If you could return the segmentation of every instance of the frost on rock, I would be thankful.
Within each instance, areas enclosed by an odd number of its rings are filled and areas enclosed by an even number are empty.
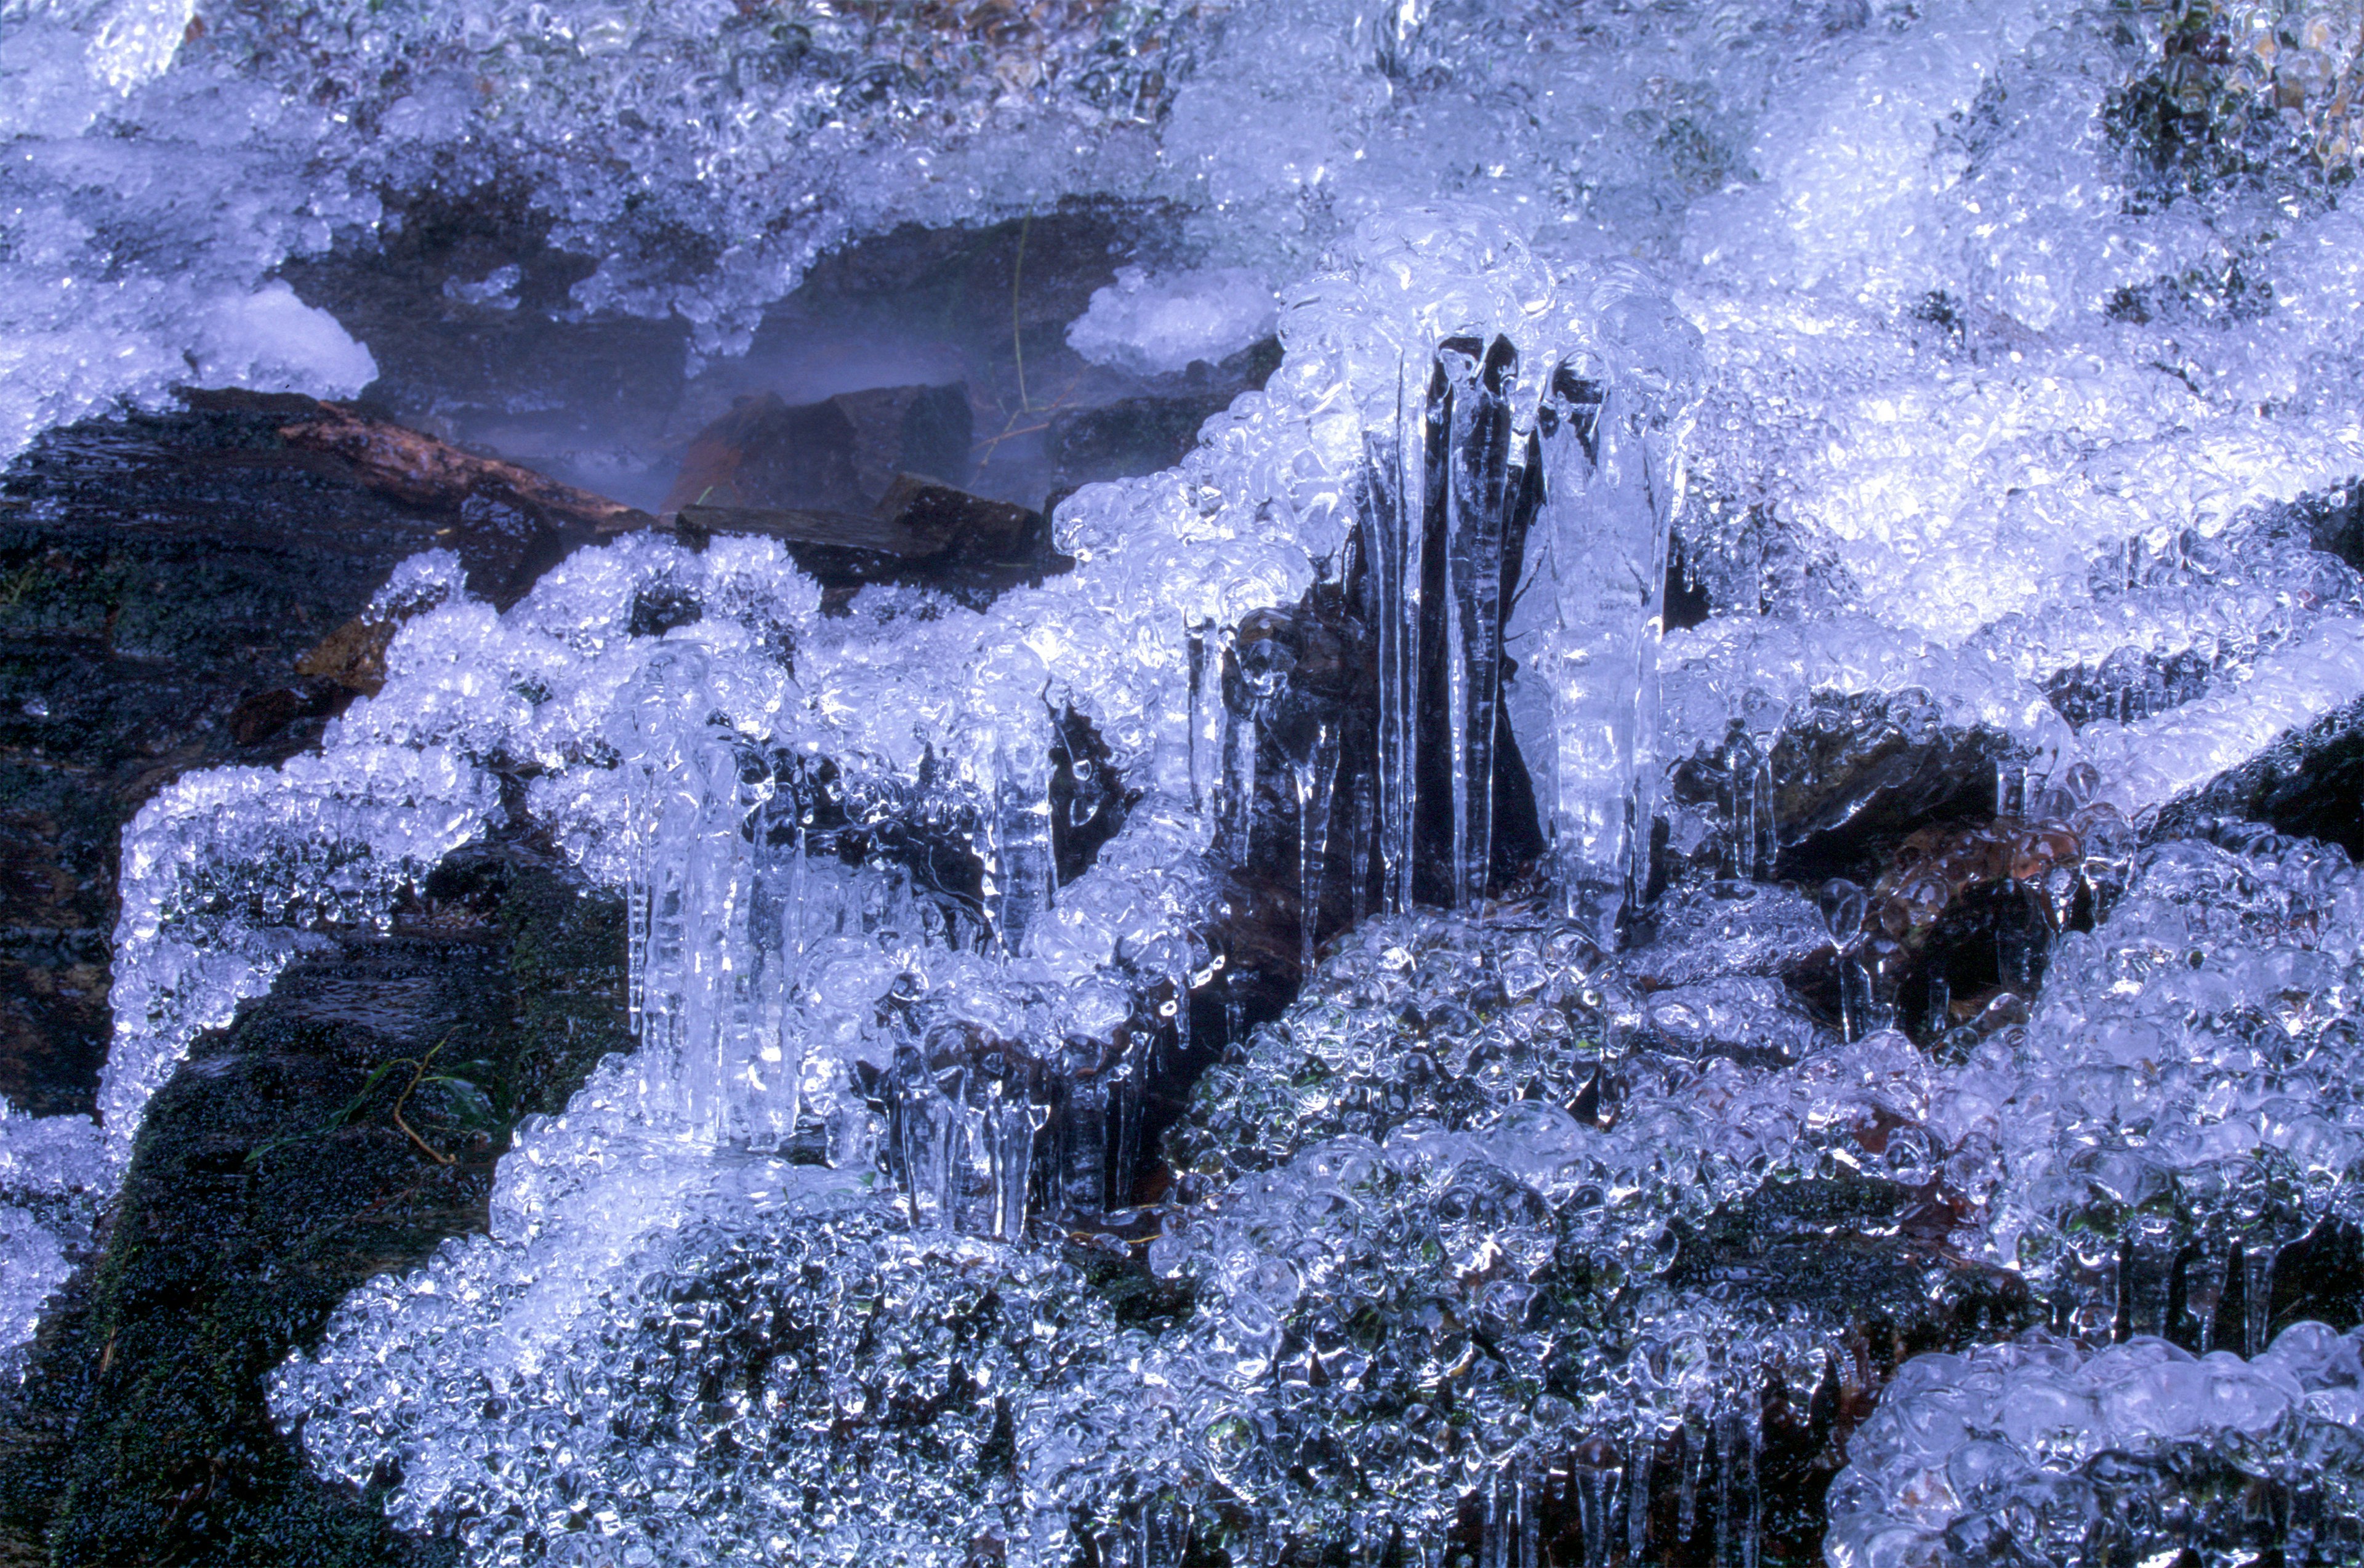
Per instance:
[[[90,1254],[99,1206],[111,1190],[115,1174],[96,1126],[79,1118],[27,1116],[0,1099],[0,1373],[14,1374],[20,1367],[24,1345],[33,1338],[46,1300]]]
[[[100,1108],[112,1160],[127,1162],[147,1100],[162,1086],[198,1033],[229,1024],[239,1002],[261,995],[315,927],[361,928],[386,921],[396,895],[414,885],[447,854],[476,837],[497,805],[497,786],[483,770],[448,749],[362,744],[325,756],[301,756],[275,770],[232,768],[194,774],[161,791],[127,828],[113,993],[116,1036],[101,1084]]]

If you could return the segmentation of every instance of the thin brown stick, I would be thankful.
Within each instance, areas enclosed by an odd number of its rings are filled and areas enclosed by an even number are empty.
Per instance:
[[[1022,411],[1031,411],[1027,392],[1023,361],[1020,306],[1023,256],[1028,234],[1031,228],[1031,214],[1023,217],[1013,262],[1012,293],[1012,322],[1013,350]]]
[[[451,1166],[456,1163],[455,1158],[440,1151],[427,1143],[402,1118],[401,1111],[403,1106],[423,1078],[433,1058],[451,1037],[449,1033],[424,1056],[417,1062],[413,1078],[396,1100],[392,1110],[392,1118],[396,1127],[426,1154],[441,1165]]]

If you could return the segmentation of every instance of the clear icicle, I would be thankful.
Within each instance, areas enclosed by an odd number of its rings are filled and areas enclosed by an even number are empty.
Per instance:
[[[2269,1242],[2260,1240],[2245,1246],[2242,1251],[2244,1321],[2243,1355],[2253,1358],[2264,1351],[2269,1338],[2276,1249]]]
[[[1625,1518],[1625,1546],[1628,1560],[1641,1562],[1649,1542],[1649,1507],[1656,1443],[1656,1434],[1645,1432],[1635,1446],[1630,1484],[1626,1490]]]
[[[1300,973],[1310,974],[1314,967],[1323,877],[1329,841],[1332,799],[1338,763],[1338,740],[1334,727],[1324,722],[1318,729],[1309,756],[1290,764],[1298,821]]]
[[[1647,398],[1605,381],[1603,372],[1567,362],[1554,373],[1536,431],[1543,498],[1526,547],[1532,565],[1521,606],[1547,619],[1533,667],[1551,696],[1555,750],[1549,761],[1549,827],[1564,911],[1608,946],[1647,850],[1637,795],[1652,742],[1665,551],[1675,489]]]
[[[1218,795],[1222,776],[1221,645],[1213,621],[1196,617],[1186,624],[1186,649],[1188,664],[1188,762],[1192,807],[1203,816],[1210,813],[1210,798]]]
[[[1411,907],[1416,800],[1415,744],[1423,513],[1417,483],[1424,469],[1424,452],[1409,410],[1408,367],[1399,369],[1395,423],[1388,440],[1367,439],[1363,520],[1370,555],[1378,668],[1377,774],[1376,795],[1382,908],[1396,912]]]
[[[1574,1478],[1577,1487],[1586,1568],[1603,1568],[1611,1562],[1612,1524],[1622,1474],[1615,1447],[1605,1440],[1597,1439],[1581,1446],[1577,1456]],[[1637,1465],[1637,1477],[1643,1473]]]
[[[1449,387],[1444,482],[1445,664],[1451,753],[1453,900],[1466,905],[1482,895],[1490,863],[1495,740],[1500,694],[1508,463],[1511,446],[1511,417],[1504,392],[1516,372],[1516,354],[1506,340],[1499,339],[1482,350],[1478,339],[1455,340],[1441,349],[1438,361]]]

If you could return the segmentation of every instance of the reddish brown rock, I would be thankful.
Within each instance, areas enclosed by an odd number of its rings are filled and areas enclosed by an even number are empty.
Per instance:
[[[905,386],[843,394],[810,405],[790,406],[772,392],[742,398],[693,439],[661,510],[670,515],[688,506],[867,514],[879,506],[900,473],[913,473],[953,484],[965,478],[973,426],[965,388],[955,384],[932,387]]]

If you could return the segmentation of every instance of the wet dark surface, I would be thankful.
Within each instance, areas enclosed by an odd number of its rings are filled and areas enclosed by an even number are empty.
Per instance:
[[[206,1035],[152,1105],[100,1260],[77,1277],[42,1332],[28,1385],[0,1407],[0,1560],[99,1565],[441,1563],[457,1560],[451,1543],[408,1542],[387,1529],[373,1502],[313,1480],[267,1415],[262,1381],[289,1351],[314,1340],[343,1294],[374,1273],[417,1266],[444,1237],[484,1229],[495,1162],[520,1116],[557,1110],[600,1055],[625,1048],[620,902],[585,893],[541,848],[514,840],[461,852],[403,912],[391,936],[352,934],[295,964],[229,1029]]]
[[[2265,823],[2280,831],[2336,843],[2353,856],[2364,856],[2364,703],[2354,703],[2284,736],[2258,756],[2163,807],[2149,833],[2158,840],[2202,833],[2219,818]]]
[[[361,608],[397,561],[440,543],[440,520],[371,495],[323,457],[286,450],[271,408],[251,406],[84,424],[47,434],[0,479],[0,1092],[20,1107],[49,1114],[91,1110],[109,1031],[106,1004],[119,834],[125,821],[162,786],[193,767],[273,764],[315,741],[339,699],[304,687],[293,667],[300,653]]]

